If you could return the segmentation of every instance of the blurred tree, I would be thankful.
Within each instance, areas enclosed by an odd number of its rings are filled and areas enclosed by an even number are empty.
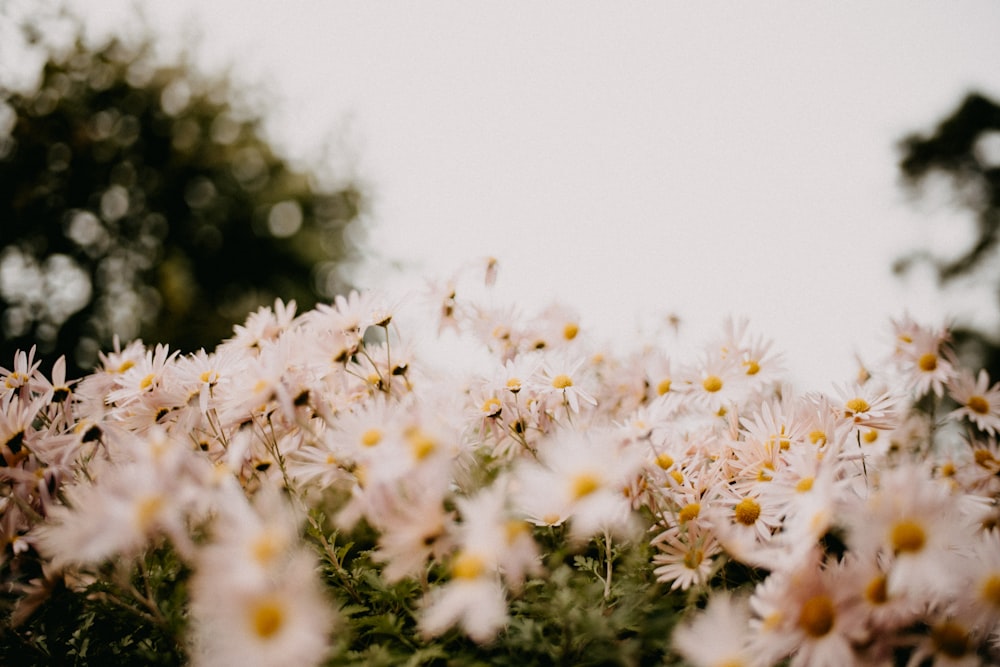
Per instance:
[[[190,64],[156,64],[150,39],[131,44],[116,38],[96,48],[86,46],[79,23],[65,46],[52,46],[35,20],[17,24],[25,45],[43,53],[41,75],[30,85],[12,86],[10,53],[0,55],[0,365],[10,365],[15,351],[35,344],[48,356],[65,353],[73,373],[85,372],[116,334],[126,341],[137,337],[187,351],[216,345],[251,310],[276,298],[294,299],[305,309],[346,289],[343,267],[359,253],[351,223],[358,218],[362,199],[357,186],[321,184],[315,176],[299,172],[273,150],[264,135],[261,116],[241,107],[229,80],[200,76]]]
[[[973,214],[975,222],[975,236],[970,246],[956,257],[942,258],[927,250],[914,253],[898,259],[894,267],[897,273],[905,272],[916,262],[931,262],[942,284],[946,286],[960,278],[973,277],[995,284],[1000,298],[1000,276],[996,260],[1000,254],[1000,105],[980,93],[971,93],[928,135],[913,134],[902,141],[900,168],[906,184],[915,192],[923,190],[931,176],[944,176],[957,205]],[[989,370],[992,378],[1000,380],[1000,344],[997,331],[981,331],[960,323],[954,330],[955,341],[959,350]]]

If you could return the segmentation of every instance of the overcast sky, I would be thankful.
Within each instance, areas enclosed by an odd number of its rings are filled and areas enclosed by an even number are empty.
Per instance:
[[[928,130],[972,88],[1000,97],[1000,3],[990,1],[800,2],[348,2],[342,0],[151,2],[148,14],[164,36],[201,31],[203,61],[231,64],[239,76],[261,84],[275,102],[275,125],[293,153],[307,156],[331,135],[345,150],[349,170],[369,184],[372,197],[368,242],[380,256],[360,277],[364,285],[386,284],[385,260],[400,260],[406,268],[392,278],[440,274],[474,256],[498,256],[504,296],[534,308],[555,299],[576,307],[599,332],[624,338],[657,314],[678,313],[695,336],[717,330],[726,314],[748,315],[755,330],[776,340],[797,380],[817,389],[854,376],[853,352],[872,357],[883,341],[889,318],[906,310],[923,319],[988,312],[975,298],[942,298],[926,275],[899,280],[890,273],[892,260],[910,248],[931,244],[945,251],[960,249],[969,222],[934,197],[915,207],[898,185],[896,142],[909,131]],[[109,24],[127,3],[102,5],[94,24]]]

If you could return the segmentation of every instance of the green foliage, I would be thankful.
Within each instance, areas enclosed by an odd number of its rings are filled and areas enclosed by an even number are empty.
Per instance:
[[[186,653],[181,643],[186,620],[186,581],[189,573],[170,548],[162,547],[142,557],[139,565],[109,564],[92,583],[68,587],[61,577],[50,582],[47,590],[37,592],[41,604],[18,623],[12,623],[14,613],[8,608],[0,628],[0,663],[10,665],[158,665],[167,666],[184,664]]]
[[[945,176],[955,204],[972,215],[975,225],[975,235],[968,247],[955,257],[941,257],[934,254],[933,249],[922,250],[900,258],[893,268],[901,274],[918,262],[931,263],[943,284],[972,276],[994,285],[1000,300],[1000,281],[996,261],[1000,239],[1000,156],[996,155],[996,147],[1000,142],[1000,105],[983,94],[971,92],[929,134],[911,134],[902,141],[899,167],[907,187],[914,193],[921,193],[931,176]],[[1000,332],[979,330],[964,322],[952,328],[956,348],[972,367],[985,367],[993,378],[1000,377]]]
[[[607,542],[601,539],[571,549],[563,528],[535,528],[535,537],[547,551],[544,575],[529,579],[520,591],[511,591],[510,622],[493,642],[480,646],[455,629],[433,639],[424,639],[417,631],[416,617],[424,586],[410,578],[390,586],[379,574],[379,567],[371,558],[376,533],[364,523],[347,537],[328,530],[321,515],[314,513],[307,532],[323,557],[327,583],[337,597],[342,623],[335,633],[330,665],[495,665],[515,667],[557,664],[590,665],[653,665],[676,659],[669,649],[670,632],[693,597],[655,583],[651,563],[652,549],[645,541]],[[427,584],[437,581],[443,574],[433,567],[427,574]]]
[[[308,308],[347,289],[344,267],[356,254],[356,233],[346,231],[361,210],[362,196],[355,186],[320,182],[319,176],[300,171],[274,151],[264,132],[259,108],[250,110],[226,79],[209,79],[187,64],[162,65],[153,58],[153,42],[114,40],[94,49],[78,37],[68,50],[44,45],[36,38],[45,25],[24,25],[25,41],[42,50],[45,62],[38,85],[31,90],[0,89],[0,358],[35,345],[50,358],[67,353],[71,376],[91,367],[99,349],[108,349],[115,334],[126,340],[141,336],[186,351],[213,347],[249,312],[280,297]]]

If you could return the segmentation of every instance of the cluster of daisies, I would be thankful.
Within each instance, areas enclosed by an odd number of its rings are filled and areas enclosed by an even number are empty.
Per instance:
[[[537,532],[561,525],[572,546],[593,542],[651,545],[650,584],[697,601],[666,643],[694,665],[849,664],[981,664],[1000,658],[1000,515],[995,501],[1000,491],[1000,387],[960,366],[948,346],[948,331],[896,320],[886,359],[828,393],[800,393],[784,381],[780,358],[742,322],[729,322],[717,338],[680,357],[664,331],[623,354],[589,336],[574,313],[555,306],[533,317],[494,304],[461,276],[404,301],[357,292],[304,314],[280,302],[256,312],[215,350],[186,355],[137,341],[104,354],[97,371],[67,383],[61,359],[45,377],[31,351],[18,353],[11,369],[0,369],[0,530],[4,560],[37,553],[48,579],[87,583],[106,562],[132,563],[153,546],[168,543],[194,572],[189,588],[187,649],[194,664],[316,664],[326,657],[338,605],[301,530],[310,509],[336,496],[335,530],[349,532],[363,522],[379,536],[372,557],[384,581],[420,580],[417,631],[428,640],[454,628],[483,644],[502,636],[511,606],[527,581],[547,576]],[[724,567],[740,562],[760,576],[736,590],[725,590]],[[433,342],[472,347],[445,364],[429,363]],[[20,584],[26,600],[40,582]]]

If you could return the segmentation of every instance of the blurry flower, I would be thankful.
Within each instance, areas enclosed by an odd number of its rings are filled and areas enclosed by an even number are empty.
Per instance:
[[[967,371],[962,371],[954,378],[949,387],[950,395],[960,406],[948,416],[954,417],[965,417],[974,423],[978,429],[992,435],[996,435],[1000,430],[1000,383],[994,383],[991,387],[987,370],[981,370],[974,380],[971,373]]]
[[[301,551],[264,579],[247,586],[229,576],[229,566],[221,568],[208,566],[198,571],[191,583],[191,627],[194,635],[192,665],[208,667],[239,665],[260,667],[294,665],[319,665],[326,659],[333,619],[330,605],[319,588],[313,560]]]
[[[752,648],[750,641],[749,610],[745,599],[739,599],[726,592],[721,592],[711,596],[705,610],[678,626],[674,631],[671,641],[674,648],[688,661],[697,667],[753,667],[766,664],[765,659]]]

